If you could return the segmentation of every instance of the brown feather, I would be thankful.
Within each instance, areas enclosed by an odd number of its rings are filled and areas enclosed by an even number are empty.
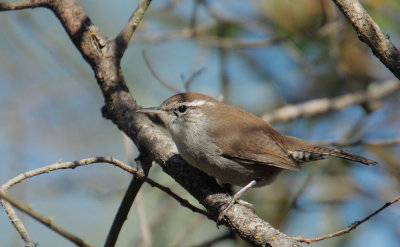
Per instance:
[[[237,108],[224,104],[220,104],[218,108],[212,107],[207,107],[206,111],[219,111],[215,114],[226,120],[218,125],[214,125],[209,130],[209,135],[214,137],[215,143],[221,150],[223,156],[237,161],[241,161],[245,163],[253,163],[256,165],[264,165],[273,166],[285,169],[298,171],[301,169],[298,162],[292,159],[281,144],[285,137],[275,130],[268,124],[259,118],[252,114]]]
[[[368,165],[375,165],[375,161],[350,153],[346,151],[316,146],[298,138],[282,135],[267,123],[260,118],[250,113],[235,107],[224,104],[206,95],[188,92],[175,95],[164,101],[161,105],[167,109],[173,104],[202,100],[217,103],[218,107],[214,105],[203,105],[203,110],[224,119],[224,121],[215,121],[208,130],[209,136],[213,136],[215,144],[220,148],[222,156],[236,161],[245,164],[267,165],[297,171],[301,170],[300,163],[315,160],[322,159],[328,155],[346,159],[362,163]]]

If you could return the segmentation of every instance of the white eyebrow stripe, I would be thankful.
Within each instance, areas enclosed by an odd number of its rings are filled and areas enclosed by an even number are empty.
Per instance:
[[[196,100],[192,102],[189,102],[185,105],[190,106],[195,106],[210,105],[214,105],[214,103],[209,101],[203,100]]]

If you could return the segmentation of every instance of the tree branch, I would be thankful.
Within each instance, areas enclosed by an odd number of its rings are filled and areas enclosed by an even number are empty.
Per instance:
[[[358,140],[347,140],[336,142],[323,141],[313,142],[317,145],[324,146],[333,146],[340,147],[355,146],[359,145],[368,146],[391,146],[400,145],[400,138],[396,138],[394,139],[386,139],[378,140],[380,139],[368,141],[360,139]]]
[[[198,76],[205,71],[205,68],[203,67],[192,73],[187,80],[184,80],[184,76],[182,74],[181,76],[182,82],[184,86],[185,90],[185,92],[189,92],[191,88],[192,83],[197,76]]]
[[[207,34],[209,26],[207,26],[193,28],[189,27],[185,28],[160,34],[148,34],[135,41],[148,44],[155,44],[163,42],[181,40],[193,40],[201,45],[219,48],[236,50],[245,49],[264,49],[269,47],[273,45],[276,45],[285,41],[289,39],[286,37],[277,37],[260,39],[254,40],[256,39],[242,39],[236,38],[218,37]]]
[[[350,232],[355,229],[360,225],[379,213],[386,208],[390,206],[400,200],[400,196],[396,198],[389,202],[387,202],[381,207],[377,210],[360,221],[357,221],[353,223],[348,227],[347,228],[337,232],[323,236],[319,237],[306,239],[306,238],[301,237],[297,237],[297,241],[308,243],[315,242],[335,237],[343,235]]]
[[[124,223],[127,218],[128,214],[133,203],[144,181],[145,180],[138,179],[135,175],[129,185],[126,191],[117,213],[113,221],[112,225],[110,229],[104,246],[109,247],[115,246],[117,240],[120,232]],[[146,161],[143,157],[139,156],[135,161],[141,169],[137,171],[139,171],[146,176],[148,175],[151,165],[151,161]]]
[[[35,211],[29,206],[14,199],[2,191],[0,191],[0,197],[2,202],[6,201],[15,207],[23,212],[24,212],[51,229],[67,239],[74,243],[78,246],[87,247],[94,247],[94,245],[87,243],[83,240],[60,227],[53,223],[52,219],[49,217],[42,216],[42,215]],[[11,220],[11,216],[9,215],[9,216]]]
[[[88,243],[87,243],[83,240],[60,227],[53,223],[52,219],[48,217],[43,216],[37,212],[32,209],[31,207],[12,198],[2,191],[0,191],[0,198],[2,199],[2,203],[4,203],[3,199],[4,200],[23,212],[24,212],[51,229],[67,239],[74,243],[78,246],[87,247],[93,247],[95,246]],[[9,215],[9,216],[11,220],[11,216]]]
[[[108,163],[118,167],[134,175],[138,180],[144,181],[150,185],[159,189],[166,193],[179,202],[182,206],[187,207],[193,211],[201,214],[212,220],[214,219],[205,211],[196,207],[191,204],[186,200],[180,197],[174,193],[168,188],[157,183],[144,175],[133,168],[123,163],[118,160],[111,157],[93,157],[71,162],[59,163],[52,164],[47,166],[29,171],[21,174],[11,179],[1,186],[0,187],[0,192],[6,193],[8,189],[14,185],[23,181],[27,179],[41,174],[48,173],[55,170],[64,169],[73,169],[77,167],[91,164],[100,163]],[[22,221],[18,218],[15,212],[7,201],[0,200],[4,208],[12,223],[17,230],[21,234],[19,230],[19,225],[23,225]],[[73,234],[64,233],[59,233],[63,236],[74,242],[77,239],[66,237]],[[54,224],[44,224],[53,230],[57,232],[62,231],[57,228],[53,228]]]
[[[366,11],[358,0],[333,0],[333,1],[338,7],[341,11],[346,17],[356,30],[358,36],[360,40],[368,45],[371,49],[374,55],[377,56],[382,63],[400,80],[400,54],[398,50],[389,39],[387,35],[384,34],[380,28]]]
[[[288,105],[278,109],[271,113],[267,113],[261,116],[266,121],[270,123],[290,120],[304,116],[308,116],[326,113],[326,112],[343,109],[352,105],[371,102],[388,96],[396,92],[400,91],[400,83],[396,80],[390,80],[378,85],[371,85],[367,91],[363,91],[347,94],[330,99],[326,98],[315,99],[295,105]]]
[[[13,2],[5,3],[0,3],[0,11],[19,10],[29,8],[33,8],[46,6],[49,1],[50,0],[26,0],[24,1]]]
[[[117,36],[114,40],[115,45],[113,46],[116,48],[115,52],[120,59],[123,55],[125,51],[128,46],[130,40],[137,27],[142,20],[146,11],[148,8],[151,2],[151,0],[141,0],[137,6],[137,7],[129,19],[128,23],[126,25]]]
[[[59,19],[68,35],[83,57],[91,66],[95,74],[96,79],[105,99],[105,104],[102,109],[103,117],[112,120],[136,145],[142,154],[149,157],[160,165],[162,169],[180,184],[202,204],[206,207],[207,211],[215,218],[219,215],[219,207],[231,199],[217,183],[214,179],[192,167],[179,156],[175,144],[143,114],[135,114],[138,107],[131,95],[125,81],[120,65],[121,52],[116,52],[118,42],[108,39],[91,21],[76,0],[63,0],[61,1],[51,1],[47,7],[51,9]],[[228,212],[223,223],[238,232],[240,236],[250,243],[259,246],[265,245],[278,246],[297,246],[295,240],[283,234],[258,217],[246,207],[236,204]],[[139,13],[136,21],[141,21]],[[134,32],[135,25],[131,28]],[[129,31],[127,36],[123,40],[129,37]]]

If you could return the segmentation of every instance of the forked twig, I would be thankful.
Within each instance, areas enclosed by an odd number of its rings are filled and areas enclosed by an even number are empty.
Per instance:
[[[0,187],[0,192],[5,194],[8,189],[14,185],[23,181],[29,178],[42,174],[48,173],[55,170],[64,169],[73,169],[79,166],[83,166],[96,163],[108,163],[118,167],[136,176],[140,180],[144,181],[150,185],[159,189],[166,193],[179,202],[181,205],[190,209],[194,212],[200,213],[201,214],[212,220],[214,220],[206,211],[198,208],[194,206],[187,201],[171,191],[169,188],[159,184],[133,168],[112,157],[91,157],[93,158],[82,159],[77,161],[69,162],[61,162],[53,164],[40,168],[35,169],[21,174],[11,179],[1,186]],[[0,200],[7,214],[12,221],[11,221],[14,226],[21,235],[20,229],[21,225],[23,226],[22,221],[20,220],[11,206],[6,200]],[[46,222],[44,224],[53,230],[59,232],[58,230],[54,228],[55,224]],[[75,243],[74,239],[79,242],[77,237],[68,238]],[[67,237],[69,234],[61,234],[62,236]],[[77,244],[80,246],[84,246],[86,245],[81,245]],[[44,220],[47,217],[43,217]],[[21,228],[25,229],[25,227]]]

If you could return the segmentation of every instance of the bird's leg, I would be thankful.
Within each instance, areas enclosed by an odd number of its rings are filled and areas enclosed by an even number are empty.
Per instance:
[[[219,215],[217,220],[217,224],[219,223],[230,208],[232,207],[234,203],[238,201],[241,195],[250,188],[256,184],[256,180],[252,180],[251,182],[242,188],[236,193],[232,196],[232,198],[226,205],[224,209]],[[252,205],[246,202],[240,200],[240,202],[239,203],[247,207],[252,208],[253,208]],[[249,206],[250,205],[252,206]]]

